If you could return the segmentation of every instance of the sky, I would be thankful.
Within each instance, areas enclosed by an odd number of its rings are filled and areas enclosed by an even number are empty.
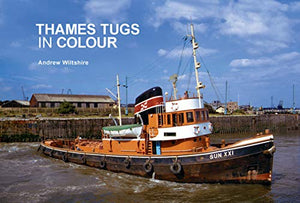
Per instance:
[[[201,90],[207,103],[217,99],[224,102],[226,81],[228,81],[228,100],[238,101],[240,105],[248,104],[258,107],[270,107],[272,103],[276,107],[281,99],[284,107],[288,108],[293,105],[293,84],[295,88],[295,106],[300,107],[300,1],[250,0],[236,1],[198,0],[175,1],[165,0],[66,0],[57,1],[48,0],[0,0],[0,100],[23,99],[22,86],[26,97],[30,98],[33,93],[65,93],[70,89],[73,94],[109,95],[105,88],[109,89],[116,94],[116,74],[120,77],[122,104],[126,101],[126,92],[125,85],[127,76],[128,94],[128,103],[134,103],[136,97],[144,91],[157,85],[172,96],[172,75],[178,74],[177,86],[179,95],[183,96],[184,91],[189,91],[191,95],[196,92],[195,74],[193,69],[192,50],[190,39],[190,23],[194,23],[196,40],[198,43],[197,58],[201,65],[199,72],[199,79],[207,87]],[[77,48],[39,47],[39,36],[37,24],[47,24],[61,25],[72,24],[95,24],[98,32],[93,36],[102,38],[111,36],[117,39],[117,48]],[[138,24],[140,32],[136,35],[103,35],[98,29],[100,24],[110,24],[114,26],[125,24]],[[87,66],[43,65],[37,64],[41,60],[82,60],[90,62]],[[63,35],[52,35],[54,40]],[[73,35],[76,39],[81,36]]]

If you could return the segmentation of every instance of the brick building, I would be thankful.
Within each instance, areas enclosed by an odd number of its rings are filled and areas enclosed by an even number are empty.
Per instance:
[[[238,102],[234,102],[230,101],[232,102],[227,102],[227,107],[228,111],[232,113],[234,111],[238,109],[239,109]]]
[[[30,107],[45,107],[52,108],[59,107],[60,104],[64,102],[64,101],[69,102],[75,106],[77,108],[106,108],[114,105],[115,101],[110,97],[105,95],[80,95],[60,94],[33,94],[30,100]]]

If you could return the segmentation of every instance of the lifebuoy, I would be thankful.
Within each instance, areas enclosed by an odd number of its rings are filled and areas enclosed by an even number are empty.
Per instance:
[[[126,168],[130,168],[131,162],[130,163],[130,159],[131,158],[127,157],[124,162],[124,164]]]
[[[64,153],[63,158],[62,156],[62,160],[65,162],[68,162],[68,157],[67,153]]]
[[[144,170],[148,173],[151,173],[153,170],[153,166],[150,161],[149,159],[148,161],[146,161],[143,165]]]
[[[179,162],[175,162],[171,165],[170,166],[170,170],[176,175],[181,173],[182,169],[182,167],[180,163]]]
[[[100,161],[99,164],[100,168],[103,169],[106,167],[106,161],[104,159]]]
[[[150,127],[149,134],[150,132],[150,137],[153,138],[157,136],[158,134],[158,129],[154,127],[152,127],[151,129]]]
[[[195,126],[194,129],[194,133],[195,135],[199,135],[200,134],[200,130],[199,126]]]

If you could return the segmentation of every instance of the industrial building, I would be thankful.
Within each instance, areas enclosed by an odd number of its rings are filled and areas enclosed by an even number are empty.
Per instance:
[[[25,107],[29,107],[29,103],[28,101],[18,100],[14,100],[5,102],[1,105],[3,108],[12,107],[18,107],[20,108]]]
[[[227,107],[228,111],[232,113],[234,111],[238,109],[239,109],[238,102],[234,102],[230,101],[232,102],[227,102]]]
[[[105,108],[113,106],[115,102],[111,97],[104,95],[82,95],[60,94],[33,94],[30,100],[30,107],[43,107],[54,108],[59,107],[60,104],[64,102],[68,102],[72,104],[77,108]]]

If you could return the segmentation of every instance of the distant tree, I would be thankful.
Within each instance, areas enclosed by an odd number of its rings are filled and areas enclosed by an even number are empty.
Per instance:
[[[242,115],[246,114],[245,110],[241,109],[236,109],[238,110],[233,111],[233,114],[238,115]]]
[[[216,113],[216,112],[211,105],[205,103],[204,106],[204,107],[208,109],[209,113]]]
[[[58,113],[61,114],[67,114],[76,113],[75,106],[73,106],[70,102],[64,101],[65,102],[61,103],[58,109]]]

